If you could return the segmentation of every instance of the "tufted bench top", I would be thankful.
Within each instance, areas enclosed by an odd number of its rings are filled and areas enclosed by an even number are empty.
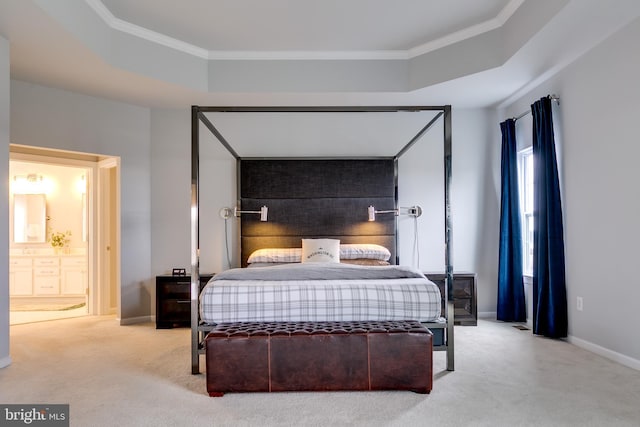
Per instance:
[[[403,320],[401,321],[358,321],[348,322],[344,321],[328,322],[241,322],[219,323],[209,332],[209,337],[224,338],[262,336],[286,336],[332,334],[395,333],[431,333],[421,323],[413,320]]]

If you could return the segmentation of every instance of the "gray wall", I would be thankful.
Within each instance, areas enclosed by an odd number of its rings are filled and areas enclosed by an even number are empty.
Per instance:
[[[499,218],[499,181],[490,165],[500,160],[500,142],[493,137],[496,124],[496,113],[491,109],[473,109],[471,110],[454,110],[453,122],[452,185],[453,249],[454,270],[472,272],[477,274],[477,283],[478,315],[495,317],[496,307],[498,256]]]
[[[559,144],[565,227],[566,272],[569,314],[569,335],[572,342],[640,370],[640,333],[637,328],[638,304],[640,297],[640,277],[635,270],[638,256],[640,201],[638,194],[640,146],[635,125],[640,114],[640,85],[636,84],[640,71],[640,57],[637,53],[637,42],[640,38],[640,20],[635,20],[552,78],[523,96],[507,108],[501,119],[526,111],[535,100],[550,93],[558,94],[562,101],[557,111]],[[576,311],[576,299],[583,296],[584,311]]]
[[[151,132],[153,143],[151,147],[151,161],[152,183],[151,189],[152,211],[152,260],[151,269],[152,275],[170,273],[172,268],[179,267],[191,270],[190,247],[191,144],[191,110],[167,110],[157,109],[151,111]],[[218,272],[229,268],[226,258],[224,234],[224,222],[217,212],[223,207],[233,207],[236,203],[236,181],[235,177],[236,163],[233,158],[211,134],[207,129],[201,126],[200,133],[200,245],[201,249],[200,272]],[[234,255],[237,250],[237,229],[235,220],[228,220],[231,264],[237,266],[237,259]]]
[[[9,272],[8,268],[9,248],[9,196],[8,192],[9,172],[10,98],[10,68],[9,63],[10,55],[9,42],[0,36],[0,172],[0,182],[6,183],[0,189],[0,243],[0,289],[0,368],[9,365],[11,361],[9,350]]]
[[[13,80],[11,84],[11,143],[121,157],[121,317],[124,321],[138,318],[149,319],[154,303],[154,282],[150,275],[151,246],[150,222],[151,216],[150,177],[150,109],[26,83]]]

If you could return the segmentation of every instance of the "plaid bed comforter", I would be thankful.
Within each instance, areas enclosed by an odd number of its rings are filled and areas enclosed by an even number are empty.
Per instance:
[[[200,318],[206,323],[279,321],[342,321],[397,320],[433,321],[439,318],[441,313],[441,297],[438,287],[418,271],[399,266],[379,267],[367,267],[338,264],[334,265],[298,265],[229,270],[213,277],[200,294]]]

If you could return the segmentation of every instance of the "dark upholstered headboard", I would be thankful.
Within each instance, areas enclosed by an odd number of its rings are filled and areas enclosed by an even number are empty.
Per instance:
[[[382,245],[389,249],[392,255],[390,260],[391,264],[396,264],[396,220],[394,215],[378,215],[375,222],[368,222],[367,207],[373,205],[378,210],[396,209],[396,163],[393,158],[355,159],[306,159],[239,159],[239,201],[241,210],[257,211],[265,204],[268,208],[268,222],[261,222],[259,215],[243,214],[241,220],[241,266],[246,267],[247,258],[255,249],[266,248],[301,247],[301,238],[331,238],[340,239],[341,243],[373,243]]]

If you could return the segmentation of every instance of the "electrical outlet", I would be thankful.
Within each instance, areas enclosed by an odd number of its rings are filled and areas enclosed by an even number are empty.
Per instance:
[[[578,311],[583,311],[583,298],[579,296],[578,296],[576,301],[577,305],[576,307]]]

